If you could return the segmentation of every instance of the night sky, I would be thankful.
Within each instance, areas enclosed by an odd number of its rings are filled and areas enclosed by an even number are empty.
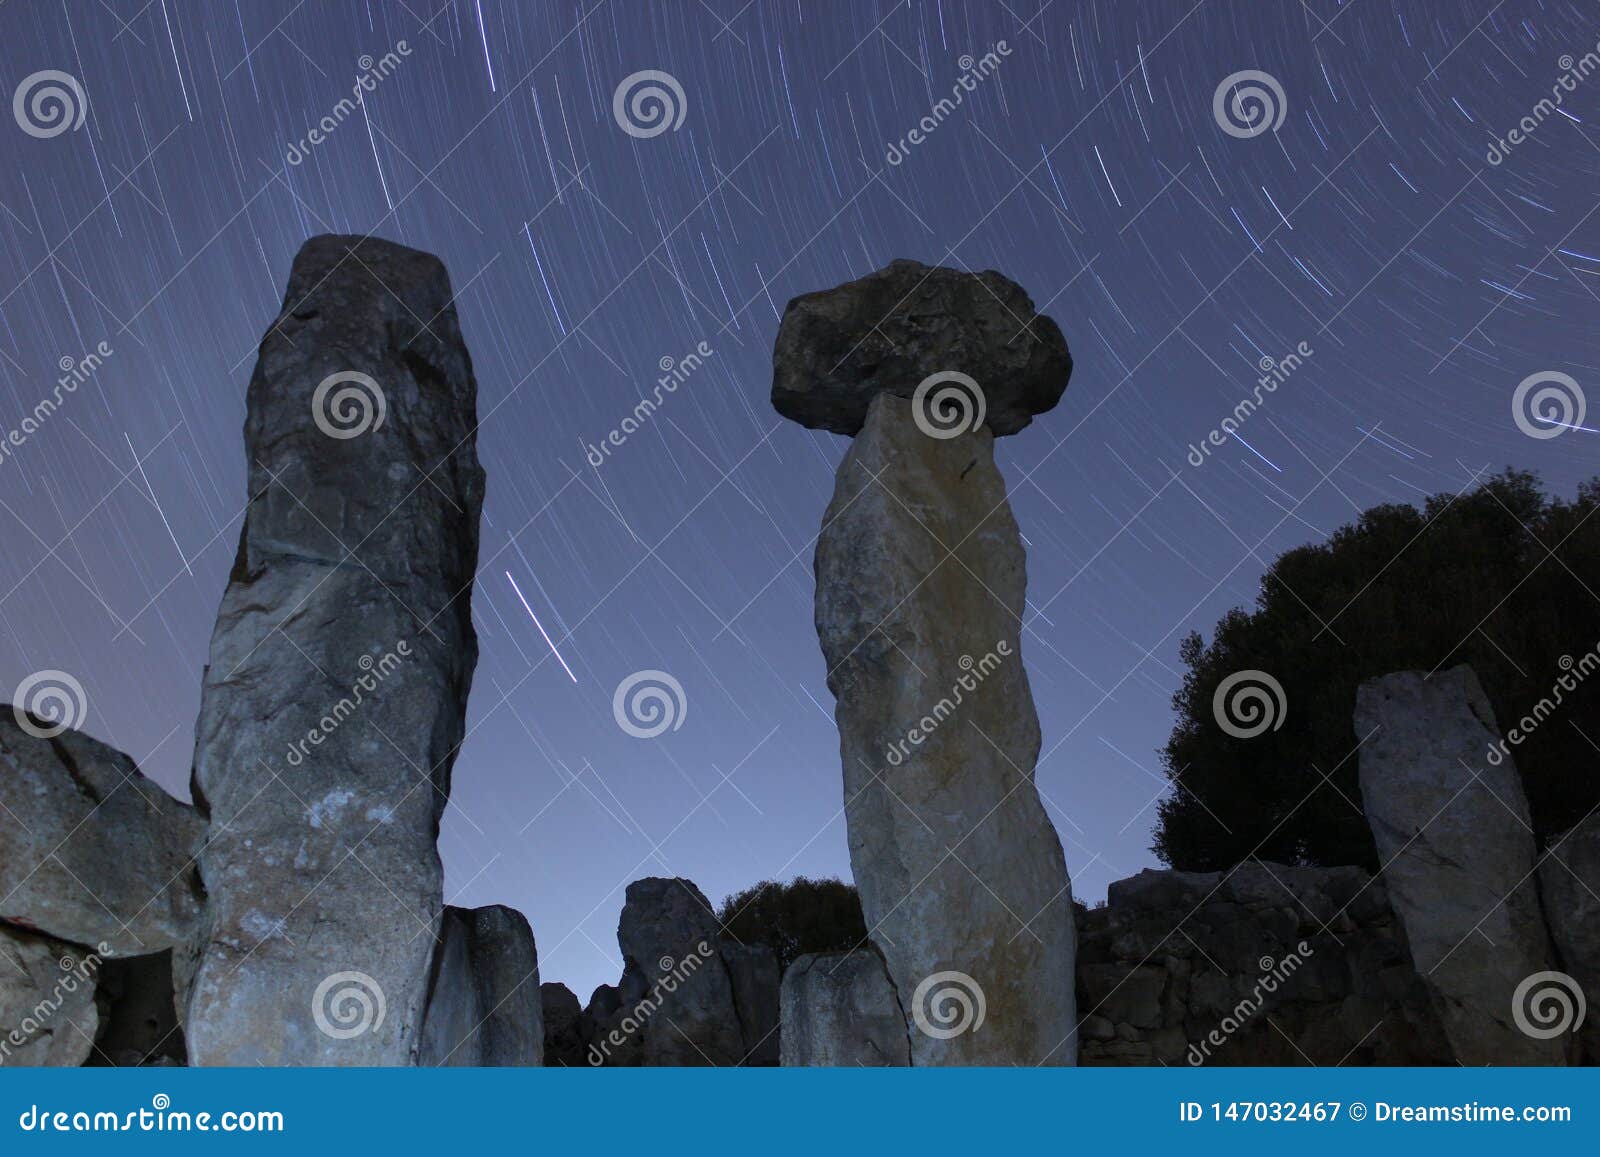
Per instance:
[[[186,799],[202,665],[242,519],[244,394],[258,340],[278,311],[292,255],[314,233],[370,233],[440,254],[450,269],[479,384],[479,451],[489,477],[474,613],[483,646],[442,840],[449,903],[516,905],[534,924],[544,975],[587,993],[620,973],[614,930],[627,880],[685,874],[714,900],[763,878],[849,873],[836,733],[812,620],[812,544],[847,440],[782,422],[769,406],[771,346],[784,302],[904,258],[1010,275],[1066,332],[1077,367],[1060,407],[996,448],[1029,549],[1030,613],[1023,645],[1045,734],[1037,778],[1083,899],[1145,866],[1183,635],[1252,600],[1264,566],[1375,504],[1459,489],[1508,464],[1532,468],[1564,496],[1595,469],[1595,433],[1513,413],[1517,385],[1536,373],[1595,380],[1600,256],[1600,74],[1573,80],[1558,109],[1533,110],[1600,40],[1600,5],[1562,0],[1104,2],[675,2],[11,0],[0,7],[0,96],[53,69],[82,88],[82,127],[0,118],[0,442],[55,389],[62,361],[111,350],[44,423],[0,454],[0,698],[41,669],[70,672],[86,690],[84,727]],[[612,715],[617,685],[643,669],[669,672],[685,693],[678,729],[636,739]],[[676,127],[619,126],[612,98],[626,77],[667,72],[683,93]],[[663,372],[703,343],[712,351],[648,422],[595,467],[590,455]],[[1220,125],[1213,97],[1230,75],[1267,72],[1284,94],[1269,123]],[[1311,352],[1222,446],[1198,449],[1262,374],[1303,344]],[[349,117],[334,112],[366,69],[371,86]],[[337,120],[321,144],[298,144],[326,116]],[[925,116],[934,129],[885,160]]]

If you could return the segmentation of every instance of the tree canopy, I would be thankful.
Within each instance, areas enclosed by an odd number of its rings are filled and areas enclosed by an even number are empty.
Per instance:
[[[1580,658],[1600,645],[1600,516],[1600,478],[1584,485],[1573,502],[1551,498],[1532,473],[1508,470],[1463,493],[1434,495],[1421,506],[1383,505],[1368,510],[1322,543],[1287,551],[1265,574],[1254,610],[1234,609],[1220,620],[1209,644],[1196,632],[1181,643],[1185,682],[1174,698],[1177,722],[1162,754],[1174,792],[1161,804],[1153,851],[1170,866],[1193,870],[1225,869],[1251,856],[1291,863],[1377,867],[1372,839],[1362,813],[1353,709],[1358,683],[1396,670],[1432,670],[1470,663],[1486,691],[1502,733],[1526,717]],[[1600,798],[1600,679],[1583,682],[1511,752],[1523,779],[1540,844],[1584,818]],[[1213,698],[1224,679],[1245,670],[1266,672],[1284,688],[1282,724],[1248,739],[1224,732],[1213,711]]]
[[[850,950],[860,946],[867,936],[858,893],[854,886],[835,879],[812,879],[801,876],[785,884],[767,880],[729,897],[721,907],[717,917],[725,929],[743,943],[769,945],[777,957],[781,972],[786,970],[793,961],[806,953]]]

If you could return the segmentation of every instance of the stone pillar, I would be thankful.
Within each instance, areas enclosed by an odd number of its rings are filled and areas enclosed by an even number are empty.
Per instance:
[[[851,952],[808,954],[797,959],[784,974],[781,991],[781,1062],[783,1066],[867,1067],[909,1066],[910,1062],[908,1026],[881,957],[868,945]]]
[[[393,1065],[415,1063],[443,903],[436,839],[478,649],[469,611],[484,481],[475,453],[476,387],[444,266],[430,255],[372,238],[322,236],[307,242],[294,262],[282,312],[263,340],[248,392],[246,430],[250,497],[235,563],[214,630],[197,731],[193,792],[212,820],[201,872],[209,895],[210,930],[190,1004],[190,1063],[241,1065]]]
[[[837,705],[851,862],[871,940],[880,950],[908,1025],[913,1065],[1073,1064],[1076,1056],[1073,901],[1061,846],[1033,782],[1041,735],[1020,650],[1025,584],[1024,550],[993,455],[994,435],[1014,433],[1060,398],[1072,365],[1058,327],[1038,314],[1022,289],[996,273],[968,274],[899,260],[878,274],[790,302],[776,343],[773,400],[779,412],[806,425],[854,435],[817,543],[815,620]]]
[[[1374,835],[1383,879],[1406,934],[1416,969],[1429,989],[1457,1062],[1469,1065],[1565,1065],[1573,1038],[1536,1036],[1539,1028],[1516,1003],[1524,983],[1556,967],[1542,914],[1535,868],[1535,844],[1522,785],[1511,757],[1498,751],[1500,736],[1491,708],[1471,667],[1463,665],[1429,675],[1417,671],[1398,672],[1364,682],[1358,689],[1354,723],[1360,741],[1359,780],[1365,813]]]

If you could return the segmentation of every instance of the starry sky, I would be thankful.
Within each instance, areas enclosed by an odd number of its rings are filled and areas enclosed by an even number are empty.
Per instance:
[[[1066,332],[1077,366],[1061,406],[997,448],[1029,550],[1030,606],[1023,646],[1045,735],[1037,777],[1081,898],[1154,862],[1148,849],[1183,635],[1252,600],[1264,566],[1375,504],[1459,489],[1508,464],[1532,468],[1563,495],[1594,471],[1593,432],[1516,414],[1517,385],[1536,373],[1595,379],[1600,261],[1600,75],[1573,80],[1558,110],[1532,111],[1600,40],[1600,6],[1568,0],[1201,0],[1197,2],[625,0],[9,0],[0,7],[0,96],[56,84],[83,122],[53,125],[26,99],[0,125],[0,440],[53,391],[63,362],[111,350],[47,420],[0,456],[0,687],[46,669],[70,672],[85,688],[87,729],[186,799],[202,665],[242,518],[244,388],[298,246],[317,232],[372,233],[441,255],[478,375],[488,489],[473,610],[483,649],[441,839],[449,903],[512,903],[534,924],[544,976],[587,992],[621,972],[614,934],[625,882],[644,875],[688,875],[715,901],[762,878],[848,873],[837,740],[811,617],[813,541],[847,440],[782,422],[769,406],[771,345],[784,302],[904,258],[1010,275]],[[639,670],[667,671],[684,689],[676,729],[642,740],[617,725],[613,691]],[[589,456],[662,373],[703,343],[713,351],[647,424],[596,466]],[[1189,461],[1262,373],[1302,345],[1311,351],[1236,433]],[[670,76],[668,123],[615,115],[618,88],[646,69]],[[349,116],[334,112],[365,72],[370,84]]]

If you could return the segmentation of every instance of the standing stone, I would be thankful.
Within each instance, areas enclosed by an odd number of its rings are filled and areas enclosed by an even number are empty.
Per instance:
[[[929,437],[912,418],[913,403],[881,393],[841,466],[816,553],[816,622],[837,703],[852,868],[869,928],[912,1025],[912,1061],[925,1064],[1072,1064],[1076,1055],[1072,893],[1061,847],[1032,780],[1041,735],[1019,649],[1026,577],[1023,550],[986,427],[947,439]]]
[[[95,997],[97,973],[102,961],[100,955],[20,929],[0,924],[0,1067],[45,1066],[79,1066],[91,1057],[100,1023]]]
[[[766,945],[741,943],[725,938],[717,943],[718,953],[728,974],[743,1045],[743,1064],[752,1067],[777,1066],[780,1062],[780,970],[774,952]]]
[[[744,1059],[745,1049],[731,982],[716,947],[720,932],[713,908],[693,881],[681,878],[647,878],[628,884],[617,936],[624,961],[622,1017],[640,1023],[641,1064],[657,1066],[734,1066]]]
[[[190,1005],[190,1062],[205,1065],[397,1065],[415,1062],[443,904],[436,840],[478,650],[468,605],[477,557],[483,474],[475,455],[476,387],[443,265],[430,255],[372,238],[324,236],[308,241],[294,262],[282,311],[262,342],[247,398],[246,440],[250,499],[232,574],[214,629],[197,730],[194,790],[213,822],[201,869],[209,896],[210,934]]]
[[[1583,996],[1584,1019],[1579,1030],[1584,1064],[1600,1065],[1600,814],[1591,814],[1585,821],[1553,840],[1540,861],[1539,876],[1545,913],[1562,967]],[[1579,1003],[1570,991],[1568,997],[1575,1014]],[[1559,1003],[1549,1010],[1559,1016]]]
[[[541,985],[541,1002],[544,1033],[544,1063],[546,1067],[578,1067],[586,1064],[585,1053],[584,1011],[576,995],[565,984],[548,982]]]
[[[446,908],[436,969],[425,1018],[420,1064],[425,1066],[480,1067],[535,1066],[543,1065],[544,1031],[536,949],[532,932],[523,915],[502,905],[474,909]]]
[[[1565,1064],[1567,1039],[1536,1040],[1518,1027],[1513,1012],[1515,991],[1526,978],[1554,967],[1535,880],[1535,845],[1521,782],[1510,756],[1495,764],[1486,755],[1500,737],[1491,708],[1472,669],[1463,665],[1428,676],[1421,672],[1398,672],[1364,682],[1357,691],[1355,731],[1362,740],[1358,781],[1392,904],[1403,924],[1417,970],[1429,988],[1457,1061],[1465,1065]]]
[[[0,920],[38,930],[52,937],[87,945],[105,944],[117,955],[148,954],[190,943],[200,934],[204,899],[196,864],[206,828],[203,818],[144,776],[127,756],[78,731],[67,729],[47,740],[22,729],[11,706],[0,704]]]
[[[803,955],[785,972],[782,983],[782,1065],[789,1066],[877,1067],[910,1065],[911,1059],[906,1020],[879,954],[869,947],[854,951]]]
[[[583,1063],[595,1066],[773,1066],[779,1062],[779,969],[771,948],[724,939],[714,909],[694,882],[683,878],[645,878],[629,884],[617,934],[625,968],[619,984],[596,987],[589,1004],[551,1053],[566,1056],[573,1036],[581,1040]],[[546,993],[546,1009],[555,1011],[558,1025],[572,1021],[565,990]]]
[[[997,273],[972,274],[899,261],[865,279],[790,301],[775,344],[773,402],[780,413],[806,425],[856,436],[841,466],[817,546],[815,613],[840,733],[852,867],[866,921],[910,1024],[914,1064],[1073,1064],[1076,1056],[1073,901],[1061,846],[1033,782],[1041,735],[1019,649],[1026,580],[1022,543],[993,454],[994,435],[1013,433],[1060,400],[1073,364],[1056,323],[1038,314],[1023,289]]]

